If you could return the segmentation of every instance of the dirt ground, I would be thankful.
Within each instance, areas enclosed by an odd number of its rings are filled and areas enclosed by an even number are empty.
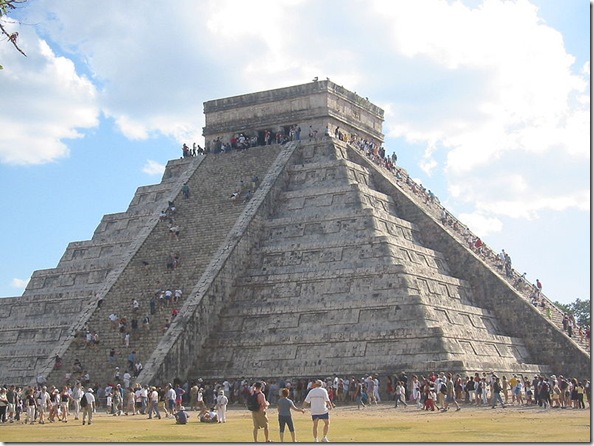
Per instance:
[[[337,407],[330,412],[329,442],[342,443],[402,442],[437,443],[460,442],[487,443],[512,442],[582,442],[591,443],[591,430],[590,409],[542,409],[537,406],[526,407],[510,406],[493,409],[489,406],[477,407],[463,405],[461,411],[435,412],[422,411],[413,406],[395,408],[390,403],[382,403],[359,410],[354,406]],[[83,442],[106,443],[184,442],[199,443],[236,442],[253,442],[253,431],[251,413],[244,408],[232,406],[228,409],[227,422],[210,424],[198,422],[197,412],[191,412],[188,425],[176,425],[174,419],[166,418],[149,420],[146,415],[112,416],[101,412],[95,413],[92,426],[84,425],[71,417],[68,423],[34,424],[7,423],[0,425],[0,442],[45,443]],[[311,415],[307,410],[305,414],[293,412],[297,442],[313,442]],[[276,408],[268,411],[270,440],[274,442],[280,441]],[[264,441],[264,431],[258,430],[258,441]],[[285,441],[291,441],[288,430],[285,434]]]

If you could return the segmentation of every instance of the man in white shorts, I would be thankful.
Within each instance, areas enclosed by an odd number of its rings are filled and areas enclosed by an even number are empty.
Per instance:
[[[323,387],[323,382],[320,380],[316,380],[313,384],[304,401],[304,403],[311,405],[311,411],[313,423],[313,431],[314,441],[318,443],[318,423],[321,418],[324,422],[322,442],[329,442],[327,436],[329,428],[329,410],[332,406],[328,393]]]

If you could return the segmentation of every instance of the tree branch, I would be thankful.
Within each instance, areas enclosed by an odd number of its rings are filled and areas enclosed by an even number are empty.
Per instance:
[[[23,50],[21,50],[16,41],[17,39],[18,33],[9,34],[1,23],[0,24],[0,29],[2,33],[2,34],[6,35],[8,39],[20,53],[27,57],[27,56]]]

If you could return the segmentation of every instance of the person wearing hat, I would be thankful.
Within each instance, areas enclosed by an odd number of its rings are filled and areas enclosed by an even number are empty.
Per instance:
[[[187,424],[188,420],[190,416],[185,410],[185,406],[180,406],[179,410],[173,414],[176,420],[176,424]]]
[[[50,397],[49,410],[48,421],[51,423],[55,422],[55,418],[58,417],[59,411],[58,412],[59,406],[59,390],[53,385],[49,393]]]
[[[225,395],[225,391],[222,389],[218,391],[218,395],[216,400],[216,404],[218,423],[226,423],[226,414],[228,399]]]
[[[95,408],[95,403],[96,401],[93,393],[94,393],[93,389],[89,387],[82,398],[86,398],[86,402],[81,404],[83,410],[82,413],[82,423],[84,426],[87,420],[87,425],[91,425],[93,413]]]
[[[323,386],[323,382],[318,379],[313,384],[304,401],[304,403],[310,405],[313,424],[313,433],[314,441],[318,442],[318,424],[319,420],[323,420],[324,424],[322,442],[329,442],[327,436],[329,428],[329,411],[332,407],[327,390]]]

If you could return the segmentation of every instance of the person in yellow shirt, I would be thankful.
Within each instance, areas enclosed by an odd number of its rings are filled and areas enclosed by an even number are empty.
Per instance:
[[[512,405],[516,400],[516,396],[517,394],[515,390],[518,383],[518,380],[515,373],[509,381],[509,386],[512,392]]]

